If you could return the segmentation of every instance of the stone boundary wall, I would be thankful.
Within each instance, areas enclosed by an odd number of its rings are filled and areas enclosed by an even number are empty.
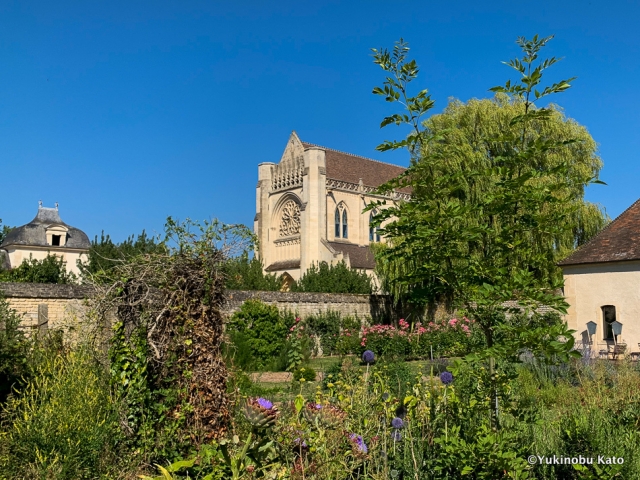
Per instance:
[[[90,297],[94,290],[91,286],[75,285],[16,283],[9,283],[1,282],[0,287],[0,292],[7,300],[11,308],[15,309],[18,313],[23,314],[24,321],[23,326],[29,329],[38,328],[42,329],[62,327],[65,320],[72,319],[84,311],[84,299]]]
[[[362,318],[368,317],[374,320],[383,320],[387,318],[392,318],[399,313],[394,310],[391,297],[383,295],[371,295],[349,294],[287,292],[246,291],[228,290],[227,295],[227,303],[226,310],[229,315],[235,312],[246,300],[257,299],[269,304],[277,306],[280,311],[288,310],[304,317],[329,311],[338,311],[344,316],[350,315]]]
[[[276,306],[282,311],[288,310],[304,317],[329,311],[338,311],[344,316],[358,316],[363,319],[368,318],[378,321],[386,319],[399,318],[393,308],[391,298],[383,295],[366,295],[342,294],[287,292],[247,291],[228,290],[226,293],[227,301],[225,313],[231,316],[246,300],[257,299]],[[0,294],[6,297],[10,307],[24,315],[26,328],[54,328],[65,324],[64,320],[72,318],[80,314],[84,308],[84,300],[91,297],[94,291],[91,286],[77,285],[14,283],[2,283],[0,285]]]

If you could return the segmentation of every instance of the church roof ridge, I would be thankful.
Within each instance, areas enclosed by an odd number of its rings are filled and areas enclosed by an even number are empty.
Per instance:
[[[310,147],[316,147],[325,150],[337,153],[351,156],[365,160],[374,162],[394,167],[401,168],[406,170],[407,167],[403,167],[403,166],[370,158],[339,150],[322,146],[317,144],[301,141],[301,142],[305,148]]]

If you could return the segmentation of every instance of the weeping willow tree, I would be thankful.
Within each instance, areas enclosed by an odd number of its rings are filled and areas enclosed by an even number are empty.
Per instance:
[[[436,240],[435,249],[442,250],[449,235],[442,231],[438,237],[429,213],[449,204],[451,214],[457,215],[455,229],[466,228],[468,239],[457,239],[457,255],[441,256],[443,269],[450,269],[453,258],[486,257],[494,249],[487,249],[489,238],[504,228],[515,228],[514,222],[522,222],[522,230],[512,237],[514,241],[503,260],[510,272],[525,268],[540,280],[548,280],[549,285],[558,284],[562,276],[556,263],[598,233],[610,221],[602,208],[584,199],[586,185],[597,179],[603,164],[594,141],[587,129],[565,115],[561,108],[551,104],[542,110],[522,96],[498,92],[492,99],[474,99],[467,102],[452,99],[441,114],[431,116],[412,132],[403,146],[410,146],[411,165],[404,177],[387,185],[387,189],[410,185],[413,191],[412,202],[386,210],[385,219],[400,218],[384,231],[394,248],[379,248],[377,256],[377,272],[384,288],[398,299],[412,293],[414,301],[435,301],[447,296],[445,284],[434,290],[434,283],[447,283],[442,275],[428,275],[427,279],[420,273],[426,259],[417,250],[434,259],[433,251],[413,248],[428,238]],[[511,199],[510,216],[487,208],[507,177],[518,180],[523,186],[538,189],[536,201]],[[543,214],[552,225],[532,225],[534,214]],[[532,147],[536,152],[525,159],[521,154]],[[553,196],[553,201],[539,201],[547,192]],[[517,120],[528,114],[526,128]],[[382,151],[392,146],[390,142],[382,146]],[[540,211],[526,212],[529,207]]]
[[[383,225],[382,232],[390,243],[376,255],[385,280],[398,293],[408,291],[414,300],[430,306],[443,303],[452,308],[463,308],[477,323],[485,336],[486,348],[464,359],[474,365],[471,371],[482,372],[477,367],[487,364],[489,376],[481,379],[488,388],[482,395],[491,399],[491,426],[499,426],[499,399],[508,393],[506,378],[514,372],[507,367],[525,350],[544,361],[564,361],[578,354],[573,349],[573,332],[562,322],[548,324],[534,320],[536,308],[543,304],[565,314],[568,305],[558,291],[563,282],[555,262],[599,231],[608,220],[602,210],[584,199],[585,188],[597,180],[602,165],[595,143],[585,128],[565,117],[559,107],[546,103],[547,97],[570,89],[572,78],[543,86],[542,77],[558,59],[538,59],[540,51],[552,37],[537,37],[517,39],[524,56],[505,62],[517,72],[517,78],[490,90],[497,94],[492,100],[452,101],[442,114],[421,120],[435,104],[425,89],[411,97],[407,86],[419,76],[416,61],[407,59],[408,47],[401,39],[392,50],[374,50],[374,62],[388,73],[383,85],[373,91],[405,109],[384,119],[381,125],[408,125],[412,131],[404,140],[384,142],[378,150],[406,149],[413,160],[403,175],[378,189],[386,195],[398,188],[412,188],[412,199],[388,205],[386,201],[373,202],[368,208],[379,212],[374,218],[374,225]],[[514,300],[526,314],[527,322],[512,322],[508,314]]]

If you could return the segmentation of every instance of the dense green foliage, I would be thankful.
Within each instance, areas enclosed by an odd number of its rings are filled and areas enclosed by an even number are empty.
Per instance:
[[[109,235],[105,235],[103,230],[99,241],[97,235],[91,243],[87,261],[82,264],[80,268],[82,275],[85,277],[93,276],[101,272],[110,271],[116,266],[137,255],[162,252],[166,246],[157,238],[148,236],[143,229],[142,233],[136,236],[132,235],[122,242],[118,243],[113,242]]]
[[[282,315],[275,306],[266,304],[258,300],[247,300],[230,318],[227,325],[227,330],[234,348],[228,354],[233,357],[235,365],[247,370],[264,369],[268,367],[279,370],[277,363],[283,363],[280,358],[287,342],[287,335],[293,322],[293,315]]]
[[[62,258],[52,254],[48,254],[43,260],[33,259],[31,255],[28,260],[24,260],[19,266],[11,269],[0,272],[0,281],[9,282],[36,283],[67,284],[77,282],[76,275],[66,270],[66,263]]]
[[[432,116],[421,125],[418,114],[426,113],[433,105],[423,93],[412,99],[408,108],[411,116],[394,116],[382,123],[409,123],[413,133],[402,142],[385,142],[379,149],[408,148],[413,162],[402,178],[387,185],[385,191],[398,186],[409,186],[413,189],[411,201],[379,210],[378,220],[397,218],[384,227],[383,231],[392,247],[381,252],[389,274],[398,288],[413,291],[414,299],[428,302],[447,301],[468,306],[479,298],[496,298],[504,293],[511,298],[516,290],[523,299],[539,296],[539,290],[557,288],[561,279],[556,262],[574,248],[585,242],[605,225],[607,219],[598,207],[584,200],[585,186],[595,182],[602,163],[596,152],[596,144],[583,126],[565,117],[557,106],[538,106],[546,96],[567,90],[571,78],[542,89],[540,83],[544,70],[555,63],[556,59],[536,62],[539,51],[549,40],[537,38],[533,41],[519,40],[525,56],[509,63],[521,76],[520,81],[491,89],[499,93],[493,100],[453,101],[442,114]],[[395,94],[386,94],[387,89],[405,96],[408,83],[415,79],[418,70],[415,61],[406,61],[407,44],[399,43],[392,54],[385,51],[376,53],[376,63],[393,75],[385,83],[385,89],[375,89],[390,101],[396,101]],[[485,291],[484,284],[495,288],[492,292]]]
[[[373,286],[371,278],[365,272],[360,272],[354,269],[349,269],[343,261],[335,265],[329,265],[325,262],[320,262],[319,265],[312,265],[303,275],[300,279],[292,284],[291,291],[308,292],[341,293],[364,294],[371,294],[373,291]]]
[[[92,351],[82,347],[67,351],[58,341],[35,346],[30,356],[32,374],[28,382],[16,395],[9,398],[2,413],[2,422],[4,434],[0,439],[0,478],[91,479],[109,473],[116,474],[118,462],[116,451],[120,435],[117,406],[110,392],[108,371],[96,361]]]
[[[2,225],[2,219],[0,219],[0,245],[2,244],[6,236],[12,229],[13,228],[6,225]]]
[[[14,388],[19,387],[27,376],[29,371],[28,358],[29,343],[23,331],[20,327],[21,317],[16,311],[10,308],[8,302],[0,295],[0,404],[4,402],[7,396]]]
[[[223,269],[226,276],[225,286],[227,289],[238,290],[273,291],[279,291],[282,286],[281,280],[273,274],[265,274],[263,271],[263,263],[255,256],[250,259],[247,252],[243,252],[240,256],[228,259],[224,264]]]

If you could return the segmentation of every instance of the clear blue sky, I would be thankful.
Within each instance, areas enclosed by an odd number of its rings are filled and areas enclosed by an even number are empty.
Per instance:
[[[556,35],[545,54],[566,57],[550,74],[551,81],[578,75],[573,88],[556,99],[568,115],[587,127],[598,143],[605,166],[600,177],[609,185],[589,187],[588,198],[604,205],[613,218],[640,196],[640,59],[640,2],[617,0],[515,2],[510,0],[440,2],[324,1],[214,1],[86,2],[6,0],[0,3],[0,216],[7,225],[22,225],[34,217],[40,199],[48,207],[59,201],[62,219],[94,236],[104,230],[117,240],[141,231],[162,232],[165,217],[202,219],[217,217],[226,222],[253,225],[258,162],[278,161],[290,132],[295,129],[304,141],[407,166],[403,152],[377,153],[375,145],[405,132],[379,128],[380,119],[395,110],[370,91],[382,81],[382,71],[371,62],[370,47],[388,47],[404,36],[422,68],[418,87],[431,89],[439,112],[450,98],[489,97],[488,88],[506,81],[511,71],[499,63],[520,54],[514,42],[519,35]]]

